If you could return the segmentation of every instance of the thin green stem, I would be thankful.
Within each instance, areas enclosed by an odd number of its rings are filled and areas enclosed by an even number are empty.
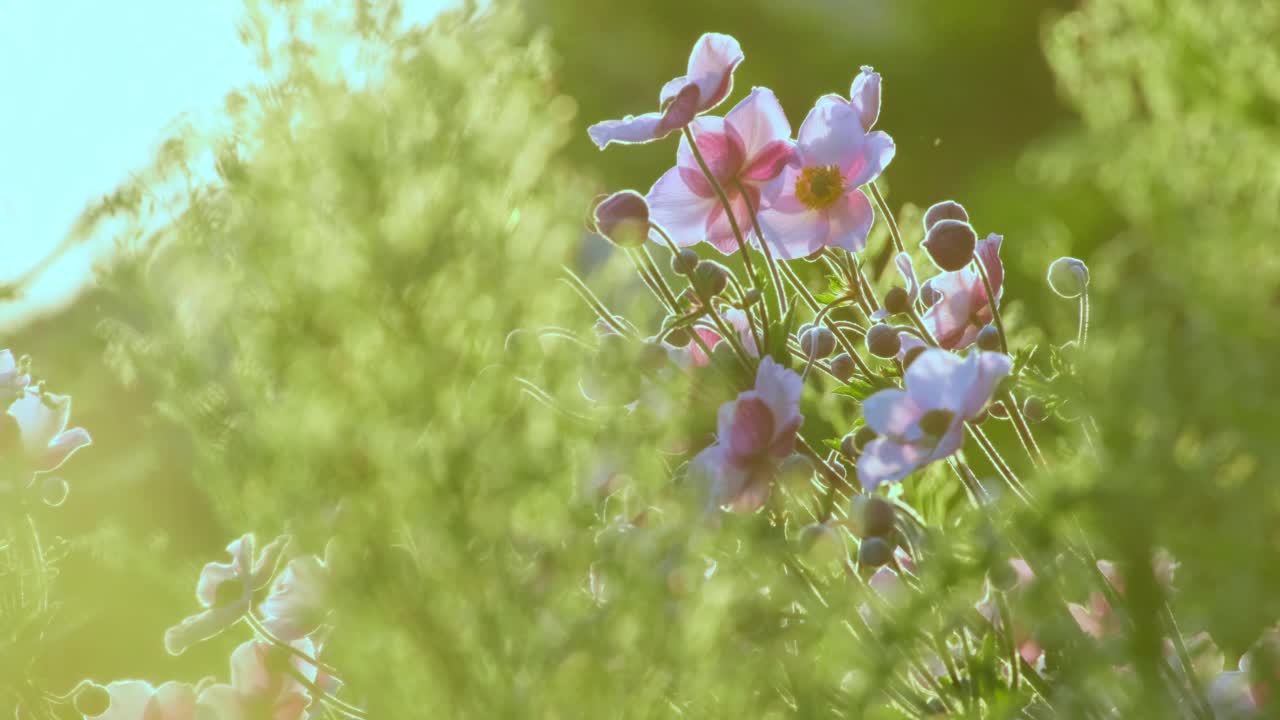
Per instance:
[[[982,280],[992,314],[993,321],[997,329],[1002,353],[1009,354],[1009,349],[1006,333],[998,305],[998,301],[981,256],[975,253],[973,261],[977,268]]]
[[[885,218],[896,251],[900,253],[905,252],[904,246],[896,220],[888,207],[875,182],[874,181],[868,184],[881,213]]]
[[[837,323],[832,322],[830,318],[826,318],[827,326],[833,331],[842,350],[849,354],[865,378],[870,378],[873,374],[870,368],[858,354],[853,343],[849,341],[844,332]],[[781,266],[784,276],[810,309],[816,313],[820,311],[822,306],[790,267],[784,264]]]
[[[740,180],[735,179],[735,183],[748,209],[752,222],[753,229],[759,241],[761,250],[766,260],[777,298],[777,305],[780,319],[784,317],[788,310],[786,296],[777,266],[782,261],[774,258],[771,248],[765,239],[764,234],[758,222],[757,210],[753,205],[749,195]]]
[[[725,191],[710,169],[697,145],[695,137],[691,129],[687,125],[683,131],[696,161],[705,177],[711,185],[726,213],[727,218],[742,256],[745,268],[749,277],[751,287],[756,288],[756,280],[754,266],[749,254],[745,237],[738,224],[730,201]]]
[[[1082,350],[1085,347],[1089,321],[1089,305],[1088,292],[1086,287],[1081,293],[1079,299],[1079,314],[1077,338],[1077,343]]]

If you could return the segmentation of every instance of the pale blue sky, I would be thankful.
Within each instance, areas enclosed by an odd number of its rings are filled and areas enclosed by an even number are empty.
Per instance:
[[[216,111],[227,91],[254,77],[250,56],[237,42],[234,24],[241,7],[237,0],[0,0],[0,283],[22,273],[58,244],[86,202],[112,190],[130,171],[146,164],[165,127],[180,113]],[[0,303],[0,329],[8,328],[33,309],[47,309],[69,300],[83,283],[93,260],[105,243],[100,242],[70,254],[32,286],[21,303]],[[411,0],[405,4],[408,22],[424,22],[449,3],[445,0]]]

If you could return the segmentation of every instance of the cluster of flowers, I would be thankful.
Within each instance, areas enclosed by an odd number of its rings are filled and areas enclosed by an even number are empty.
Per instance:
[[[337,715],[353,718],[364,718],[363,711],[336,697],[341,684],[333,668],[317,658],[330,629],[329,576],[333,544],[326,550],[326,558],[301,554],[284,562],[290,538],[279,537],[256,552],[254,535],[248,533],[228,545],[229,562],[208,562],[196,583],[196,597],[202,609],[165,632],[164,646],[174,656],[241,623],[254,634],[232,652],[229,684],[210,678],[196,684],[169,681],[157,687],[142,680],[115,681],[104,686],[86,679],[65,695],[45,694],[45,701],[52,705],[69,705],[88,720],[249,720],[268,717],[277,720],[306,720]],[[68,427],[72,399],[45,391],[42,384],[31,385],[30,358],[16,359],[10,350],[0,350],[0,388],[9,409],[0,418],[5,428],[0,453],[0,490],[11,497],[6,507],[21,508],[26,495],[36,497],[48,505],[59,506],[68,495],[67,483],[52,474],[75,452],[93,442],[87,430]]]
[[[679,132],[676,162],[645,194],[626,189],[599,199],[592,212],[593,230],[626,253],[667,314],[658,333],[647,337],[603,305],[575,275],[571,282],[599,317],[597,328],[610,343],[639,341],[646,371],[666,363],[689,373],[708,366],[724,371],[741,392],[719,407],[714,437],[688,462],[688,476],[703,487],[710,512],[754,512],[767,504],[772,489],[795,468],[819,476],[830,488],[814,536],[842,524],[859,536],[858,566],[881,599],[906,591],[919,561],[902,529],[916,513],[875,493],[933,463],[946,461],[977,507],[992,499],[959,452],[969,437],[979,445],[1013,495],[1031,503],[1031,495],[980,427],[990,417],[1010,421],[1033,467],[1047,464],[1030,426],[1047,419],[1053,409],[1038,397],[1016,398],[1018,376],[1000,312],[1004,281],[1000,234],[979,239],[965,208],[952,200],[933,204],[924,215],[921,248],[939,273],[921,282],[893,215],[874,183],[895,156],[894,140],[874,127],[880,115],[881,77],[869,67],[860,68],[847,97],[826,94],[811,108],[794,139],[786,116],[772,90],[755,87],[722,118],[706,114],[731,96],[735,71],[745,57],[736,39],[722,34],[705,34],[694,45],[686,73],[661,87],[658,111],[594,124],[587,132],[597,145],[652,143]],[[1035,574],[1025,560],[1015,559],[991,572],[978,612],[1009,647],[1005,678],[1016,686],[1020,673],[1044,673],[1044,653],[1028,623],[1011,622],[1006,597],[1034,583]],[[1223,673],[1202,693],[1176,631],[1169,636],[1171,667],[1185,678],[1172,685],[1185,693],[1174,702],[1191,717],[1248,716],[1264,707],[1266,683],[1246,673],[1252,656],[1241,659],[1242,671]],[[814,369],[866,391],[859,396],[863,421],[824,457],[801,435],[803,387]],[[864,251],[875,217],[873,198],[886,224],[903,284],[876,298],[855,254]],[[1123,584],[1111,563],[1096,561],[1101,586],[1087,604],[1066,604],[1082,633],[1099,639],[1117,631],[1118,619],[1108,598],[1123,594]],[[1079,305],[1078,348],[1087,340],[1089,272],[1083,261],[1065,256],[1051,264],[1047,278],[1054,293]],[[788,262],[800,259],[824,262],[840,285],[838,294],[814,295]],[[689,286],[677,293],[653,260],[650,242],[671,251],[671,271]],[[746,279],[692,250],[703,242],[742,263]],[[812,321],[792,329],[788,297],[812,311]],[[853,506],[845,520],[834,517],[836,492],[851,493]],[[923,663],[941,675],[956,671],[951,659],[934,657]],[[842,318],[832,310],[847,304],[863,314],[865,325]],[[1172,562],[1165,562],[1162,575],[1171,588]],[[860,616],[872,623],[873,608],[863,606]],[[628,409],[647,401],[639,394]]]

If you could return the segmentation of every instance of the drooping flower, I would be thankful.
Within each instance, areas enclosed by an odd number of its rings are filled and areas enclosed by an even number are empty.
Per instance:
[[[270,592],[259,608],[262,614],[262,623],[274,636],[286,641],[294,641],[310,635],[320,628],[329,614],[329,564],[313,554],[292,559],[272,584]]]
[[[927,280],[921,288],[921,296],[928,308],[921,319],[940,346],[947,349],[958,350],[966,348],[975,341],[980,330],[993,320],[992,305],[979,271],[971,265],[955,272],[945,272]],[[984,264],[995,295],[995,304],[998,308],[1003,292],[1003,268],[999,255],[1002,236],[993,234],[977,243],[975,254]]]
[[[93,715],[82,715],[87,720],[192,720],[195,716],[196,695],[194,687],[187,683],[168,682],[156,688],[142,680],[114,681],[105,687],[111,703],[104,713]]]
[[[752,210],[760,210],[762,187],[777,178],[794,154],[790,125],[773,91],[755,87],[750,94],[736,105],[724,118],[707,116],[694,120],[690,126],[698,149],[712,174],[726,194],[738,227],[745,237],[753,226]],[[682,137],[677,153],[677,165],[660,177],[647,196],[653,220],[663,227],[679,246],[689,246],[705,240],[726,255],[737,251],[738,245],[728,215],[697,161],[687,137]]]
[[[863,248],[874,218],[870,202],[860,187],[875,180],[894,157],[895,145],[890,136],[881,131],[868,132],[864,119],[878,114],[878,79],[874,84],[866,80],[860,89],[855,85],[856,105],[836,95],[821,97],[800,126],[795,160],[772,182],[766,186],[760,223],[768,241],[779,256],[786,259],[805,257],[827,246],[857,251]],[[876,114],[869,111],[869,89],[874,85]]]
[[[237,647],[231,658],[231,684],[215,684],[204,689],[197,698],[202,720],[207,717],[211,720],[301,720],[311,699],[305,687],[285,669],[288,665],[314,685],[317,674],[316,668],[285,650],[260,640],[249,640]],[[309,640],[303,639],[291,645],[310,657],[315,657],[315,647]]]
[[[588,128],[588,133],[594,143],[602,150],[611,143],[644,143],[659,140],[689,124],[697,115],[713,109],[726,99],[732,90],[734,70],[744,57],[738,41],[727,34],[708,33],[701,36],[695,44],[688,61],[687,74],[673,79],[664,85],[660,93],[659,111],[598,123]]]
[[[963,422],[978,417],[990,400],[999,381],[1011,371],[1013,361],[1004,354],[973,351],[964,359],[943,350],[927,349],[922,352],[905,371],[905,390],[893,389],[881,390],[864,400],[863,411],[866,424],[882,436],[867,444],[857,462],[857,474],[864,488],[872,491],[882,483],[899,481],[918,468],[953,454],[962,446],[964,437]]]
[[[723,404],[718,412],[717,442],[705,449],[692,460],[691,468],[709,481],[712,507],[730,507],[733,511],[752,511],[764,504],[779,464],[793,452],[797,432],[804,418],[798,410],[803,381],[798,374],[779,365],[769,356],[759,363],[754,389],[742,393],[734,400]]]
[[[17,463],[24,473],[50,472],[61,466],[75,451],[92,443],[92,439],[87,431],[79,427],[67,429],[71,408],[70,396],[42,393],[30,388],[9,406],[6,416],[0,417],[0,422],[8,426],[0,432],[0,456]]]
[[[177,656],[196,643],[209,639],[237,622],[251,609],[255,592],[267,586],[275,573],[277,563],[289,540],[287,536],[279,537],[267,545],[255,558],[253,534],[246,534],[227,545],[226,551],[231,555],[231,563],[206,563],[197,582],[196,596],[204,610],[186,618],[178,625],[167,629],[164,639],[166,650]]]

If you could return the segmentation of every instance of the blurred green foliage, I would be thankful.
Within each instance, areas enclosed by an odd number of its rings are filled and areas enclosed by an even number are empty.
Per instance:
[[[1272,239],[1280,212],[1280,8],[1247,0],[1091,0],[1077,8],[1011,1],[974,9],[939,3],[572,3],[531,0],[447,13],[426,29],[399,30],[394,2],[317,13],[290,2],[247,6],[246,41],[258,49],[271,82],[229,96],[226,114],[208,127],[182,126],[149,167],[87,216],[111,220],[122,250],[96,289],[70,311],[10,339],[57,391],[75,395],[74,419],[98,440],[67,467],[72,499],[37,520],[71,542],[57,582],[66,632],[47,639],[39,671],[54,686],[138,675],[157,681],[223,675],[234,638],[224,637],[176,659],[163,656],[161,632],[189,612],[198,568],[241,531],[293,535],[298,551],[319,552],[331,535],[342,544],[340,622],[326,652],[372,717],[784,716],[900,717],[884,700],[927,631],[972,622],[984,570],[1015,550],[1054,572],[1014,600],[1014,610],[1062,660],[1052,698],[1062,715],[1110,694],[1125,717],[1169,717],[1157,675],[1161,588],[1148,568],[1157,546],[1178,558],[1176,609],[1188,635],[1208,629],[1231,661],[1280,616],[1273,372],[1278,286]],[[1076,381],[1046,388],[1094,419],[1040,427],[1053,468],[1028,479],[1051,513],[970,514],[945,467],[908,480],[904,497],[925,514],[935,561],[873,642],[857,617],[869,595],[836,564],[847,537],[804,550],[812,489],[792,486],[778,509],[792,519],[780,531],[765,516],[731,517],[710,528],[683,487],[671,444],[707,425],[728,390],[678,398],[695,428],[664,429],[661,415],[594,412],[577,386],[594,362],[590,312],[559,281],[562,263],[582,268],[601,297],[650,333],[656,316],[625,261],[585,233],[580,222],[594,192],[647,184],[670,164],[672,144],[599,153],[586,141],[586,123],[648,109],[703,30],[735,33],[748,53],[737,84],[775,87],[795,127],[818,94],[844,91],[861,63],[885,74],[883,126],[899,143],[887,177],[911,245],[921,207],[949,195],[967,204],[980,230],[1006,234],[1006,312],[1020,343],[1040,343],[1034,366],[1048,368],[1049,344],[1074,337],[1075,307],[1043,288],[1044,266],[1059,253],[1085,258],[1093,272],[1093,323]],[[1121,607],[1136,631],[1099,647],[1084,643],[1060,598],[1087,603],[1089,571],[1077,558],[1055,559],[1083,532],[1099,555],[1119,561],[1130,587]],[[845,398],[826,398],[804,426],[813,438],[842,435],[859,413]],[[1015,706],[988,682],[987,712],[1001,718]],[[547,389],[563,413],[533,401],[517,377]],[[997,648],[975,647],[973,663],[994,677]],[[887,259],[884,236],[870,242],[878,273]],[[564,325],[590,347],[536,329]],[[991,434],[1016,451],[1007,427]]]

